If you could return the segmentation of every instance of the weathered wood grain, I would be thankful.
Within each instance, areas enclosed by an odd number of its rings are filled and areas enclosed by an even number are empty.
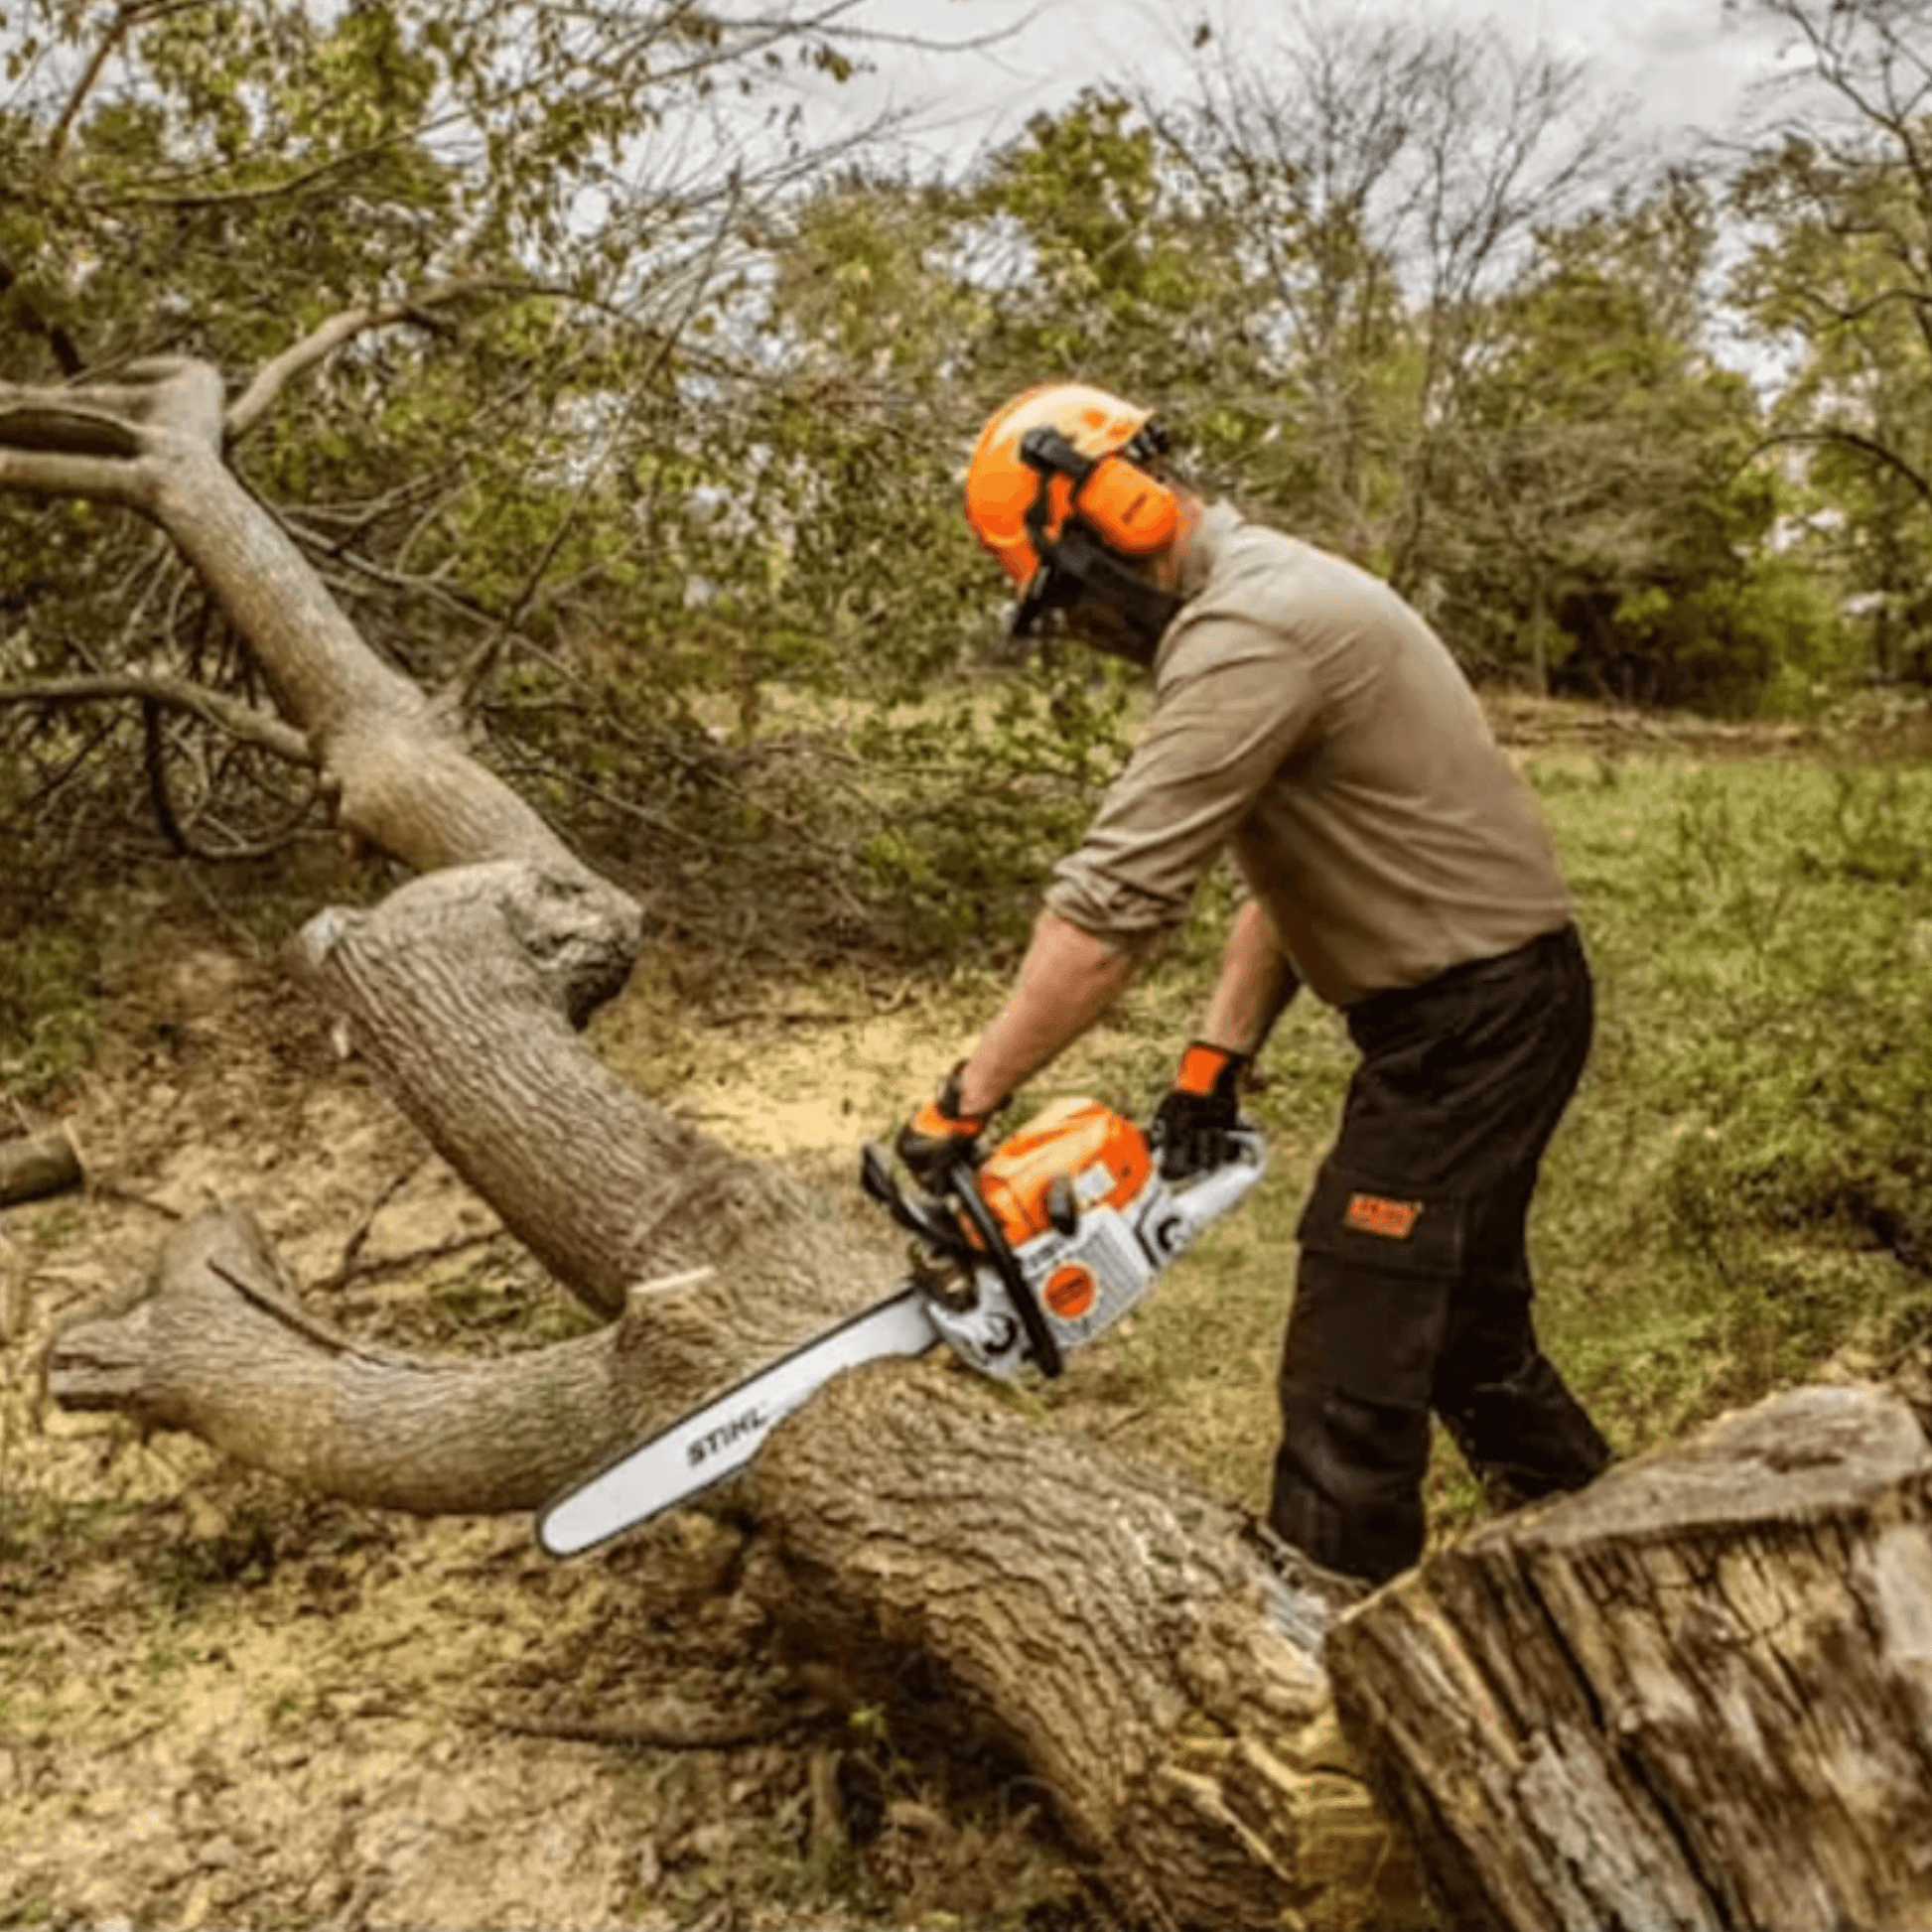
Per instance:
[[[1570,1932],[1816,1932],[1825,1927],[1893,1932],[1932,1924],[1932,1450],[1908,1405],[1882,1387],[1803,1388],[1718,1422],[1687,1442],[1617,1467],[1585,1493],[1489,1526],[1378,1593],[1339,1622],[1326,1652],[1338,1706],[1383,1797],[1412,1830],[1446,1923]]]

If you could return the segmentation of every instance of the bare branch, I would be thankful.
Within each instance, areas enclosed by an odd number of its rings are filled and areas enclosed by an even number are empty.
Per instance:
[[[35,704],[61,707],[101,702],[139,702],[185,712],[221,731],[294,765],[313,769],[318,762],[304,735],[277,719],[185,679],[159,675],[125,673],[43,679],[0,684],[0,706]]]
[[[176,851],[186,857],[214,863],[267,858],[293,845],[311,819],[324,787],[319,774],[312,769],[305,793],[291,804],[284,804],[279,821],[264,835],[248,838],[226,832],[209,809],[225,782],[228,759],[217,760],[203,775],[207,795],[197,810],[185,812],[177,802],[168,774],[169,740],[163,707],[150,701],[143,704],[144,759],[150,800],[164,836]],[[213,824],[224,836],[211,842],[201,834],[203,824]]]
[[[161,18],[205,4],[207,0],[127,0],[116,13],[68,99],[48,139],[44,155],[50,171],[58,166],[69,136],[109,59],[133,29]]]
[[[429,312],[475,293],[474,284],[456,283],[413,299],[344,311],[326,320],[302,340],[265,364],[225,415],[225,435],[230,444],[245,436],[268,412],[283,388],[355,337],[404,322],[436,332],[446,328]]]

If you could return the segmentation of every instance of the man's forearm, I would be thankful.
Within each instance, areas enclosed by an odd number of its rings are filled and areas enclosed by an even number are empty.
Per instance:
[[[961,1072],[961,1112],[973,1116],[993,1107],[1052,1059],[1099,1019],[1132,979],[1136,963],[1131,954],[1113,947],[1049,911],[1041,912],[1008,1004],[986,1031]]]
[[[1299,980],[1259,902],[1249,900],[1238,911],[1224,951],[1220,977],[1202,1023],[1200,1037],[1209,1043],[1250,1056],[1259,1051],[1275,1022],[1299,991]]]

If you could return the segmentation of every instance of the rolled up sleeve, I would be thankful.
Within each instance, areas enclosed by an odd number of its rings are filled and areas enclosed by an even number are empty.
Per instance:
[[[1107,793],[1081,847],[1056,865],[1044,899],[1049,909],[1070,923],[1123,949],[1139,950],[1184,918],[1199,879],[1249,812],[1259,794],[1311,731],[1318,705],[1313,680],[1281,634],[1227,618],[1191,623],[1163,658],[1154,711],[1129,761]]]

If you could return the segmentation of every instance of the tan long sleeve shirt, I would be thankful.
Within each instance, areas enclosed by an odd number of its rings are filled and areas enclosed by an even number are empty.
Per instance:
[[[1110,942],[1134,948],[1183,919],[1200,874],[1226,848],[1269,916],[1297,972],[1322,1000],[1345,1007],[1377,991],[1421,983],[1449,967],[1505,952],[1566,922],[1572,910],[1535,798],[1498,749],[1468,683],[1434,630],[1387,586],[1349,563],[1216,506],[1203,513],[1182,568],[1183,609],[1164,636],[1155,666],[1156,701],[1146,729],[1079,849],[1056,866],[1045,903],[1068,922]]]

